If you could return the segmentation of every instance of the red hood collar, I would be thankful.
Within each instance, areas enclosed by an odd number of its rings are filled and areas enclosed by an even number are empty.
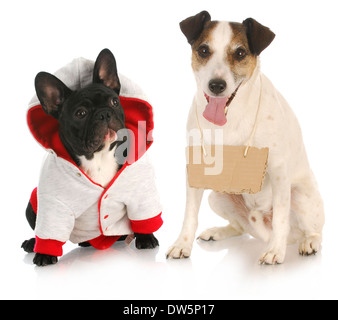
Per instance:
[[[134,139],[131,139],[131,144],[127,164],[131,164],[140,159],[152,144],[152,131],[154,127],[152,106],[148,102],[135,98],[120,97],[120,101],[125,113],[126,122],[125,120],[126,128],[134,132]],[[59,136],[59,125],[57,120],[51,116],[47,115],[42,109],[41,105],[36,105],[28,110],[27,117],[28,126],[35,139],[46,149],[52,149],[58,156],[75,164],[63,145]]]

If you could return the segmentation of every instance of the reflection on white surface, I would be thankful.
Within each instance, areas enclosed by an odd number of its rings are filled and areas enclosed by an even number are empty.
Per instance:
[[[103,251],[98,251],[92,248],[77,248],[72,245],[67,246],[70,250],[62,257],[57,265],[41,268],[32,265],[33,254],[23,255],[24,264],[17,261],[16,267],[19,271],[18,278],[15,282],[19,285],[19,277],[30,277],[31,286],[24,286],[14,294],[23,297],[27,295],[37,298],[60,299],[85,299],[89,298],[102,299],[299,299],[316,298],[320,294],[324,297],[331,293],[322,291],[328,280],[325,275],[328,269],[327,261],[323,258],[321,253],[316,256],[308,257],[302,257],[297,254],[297,246],[289,246],[285,264],[274,266],[260,266],[257,259],[264,248],[263,243],[248,236],[243,236],[235,238],[216,242],[196,241],[192,257],[184,260],[165,260],[166,246],[152,250],[138,251],[133,244],[128,248],[124,243],[117,243],[110,249]]]

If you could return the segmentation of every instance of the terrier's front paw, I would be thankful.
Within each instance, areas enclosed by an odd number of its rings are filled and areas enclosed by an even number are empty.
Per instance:
[[[173,246],[169,248],[166,255],[167,259],[171,259],[169,258],[176,259],[180,259],[189,258],[191,254],[192,249],[192,245],[189,245],[189,243],[184,241],[177,241]]]
[[[159,246],[159,243],[155,236],[152,234],[139,234],[135,233],[136,241],[136,243],[135,244],[137,249],[153,249]]]
[[[285,252],[284,254],[280,251],[276,250],[272,250],[268,252],[263,254],[259,261],[260,264],[265,265],[272,265],[281,264],[284,262],[285,256]]]
[[[55,256],[48,255],[37,253],[34,258],[33,263],[38,266],[46,266],[55,264],[58,262],[58,258]]]

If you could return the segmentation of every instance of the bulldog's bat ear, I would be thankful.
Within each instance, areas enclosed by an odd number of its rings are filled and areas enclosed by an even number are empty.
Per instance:
[[[38,98],[44,111],[49,115],[53,116],[54,118],[58,119],[62,106],[64,102],[73,92],[60,80],[53,75],[45,72],[40,72],[35,79],[35,87]]]
[[[118,95],[120,92],[121,86],[118,74],[115,57],[112,52],[108,49],[104,49],[99,55],[95,63],[93,75],[93,83],[100,83],[114,90]]]
[[[250,50],[253,54],[258,56],[265,49],[269,46],[274,39],[275,35],[269,28],[262,25],[255,20],[251,18],[249,18],[244,21],[243,20],[243,24],[246,28],[246,33],[248,40]]]
[[[209,13],[207,11],[203,11],[198,14],[194,16],[188,18],[181,22],[180,25],[181,30],[186,37],[188,41],[189,44],[191,45],[199,38],[203,31],[206,23],[210,21],[211,21],[211,17]]]

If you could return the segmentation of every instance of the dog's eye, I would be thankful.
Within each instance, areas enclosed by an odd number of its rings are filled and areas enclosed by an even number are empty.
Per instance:
[[[239,61],[243,60],[246,56],[247,54],[246,50],[242,48],[238,48],[235,53],[235,58]]]
[[[211,53],[210,54],[210,50],[208,46],[207,45],[203,45],[199,47],[198,52],[199,56],[203,58],[205,58],[209,57]]]
[[[82,108],[81,108],[77,110],[75,114],[76,117],[80,119],[82,119],[86,117],[88,113],[86,109]]]
[[[118,107],[119,103],[119,100],[117,98],[113,98],[111,101],[111,105],[114,107]]]

